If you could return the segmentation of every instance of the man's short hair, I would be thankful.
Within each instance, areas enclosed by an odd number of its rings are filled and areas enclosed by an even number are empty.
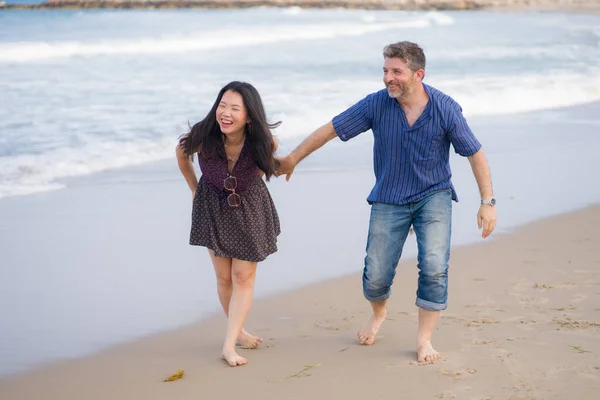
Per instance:
[[[383,53],[384,58],[398,58],[407,64],[410,69],[414,72],[420,69],[425,69],[426,63],[426,58],[422,48],[415,43],[404,41],[390,44],[384,48]]]

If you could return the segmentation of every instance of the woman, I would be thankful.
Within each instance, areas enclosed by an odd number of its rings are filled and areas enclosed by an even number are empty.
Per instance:
[[[261,98],[256,89],[248,83],[234,81],[222,88],[211,110],[203,120],[195,124],[189,132],[181,138],[176,150],[179,167],[193,194],[193,205],[190,244],[207,247],[216,273],[219,299],[228,318],[227,330],[221,356],[231,367],[247,364],[247,360],[236,353],[236,342],[246,348],[257,348],[264,339],[249,334],[243,327],[252,303],[257,264],[271,254],[277,251],[276,241],[280,231],[279,219],[273,202],[262,176],[268,181],[278,167],[278,161],[273,157],[278,144],[270,131],[281,123],[271,124],[267,122]],[[197,153],[202,176],[198,182],[193,165],[193,153]]]

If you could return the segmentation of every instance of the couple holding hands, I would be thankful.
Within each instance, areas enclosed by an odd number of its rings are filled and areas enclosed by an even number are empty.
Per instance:
[[[482,198],[476,218],[484,239],[491,234],[496,224],[496,214],[489,167],[481,146],[463,116],[461,107],[449,96],[423,82],[426,62],[424,52],[417,44],[404,41],[384,47],[383,81],[386,88],[367,96],[312,133],[286,157],[275,157],[278,143],[270,131],[280,124],[269,124],[258,90],[248,83],[232,82],[221,89],[210,112],[181,137],[176,150],[179,167],[193,195],[193,205],[190,244],[207,247],[216,273],[218,296],[228,321],[221,357],[231,366],[245,365],[248,361],[236,352],[236,344],[249,348],[257,348],[263,340],[247,332],[243,327],[252,303],[257,264],[276,251],[280,226],[277,211],[263,178],[285,175],[288,181],[299,162],[334,138],[346,141],[370,129],[374,136],[374,169],[376,182],[367,199],[371,210],[362,282],[364,295],[371,305],[373,313],[358,333],[358,343],[371,346],[387,313],[386,304],[405,240],[412,226],[417,238],[419,275],[416,296],[418,311],[417,358],[418,362],[435,362],[440,356],[431,343],[431,336],[441,311],[447,308],[448,265],[451,242],[452,201],[458,201],[451,179],[449,160],[450,144],[459,155],[468,158]],[[197,180],[193,163],[196,152],[202,174]]]

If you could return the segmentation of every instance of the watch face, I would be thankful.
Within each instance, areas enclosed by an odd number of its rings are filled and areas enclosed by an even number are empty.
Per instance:
[[[490,204],[491,206],[495,206],[496,202],[496,199],[495,198],[491,198],[490,200]]]

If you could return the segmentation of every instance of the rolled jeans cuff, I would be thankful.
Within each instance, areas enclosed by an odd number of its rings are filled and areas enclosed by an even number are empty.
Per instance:
[[[416,300],[416,306],[424,309],[430,311],[441,311],[446,309],[447,307],[447,302],[443,303],[436,303],[418,298]]]

